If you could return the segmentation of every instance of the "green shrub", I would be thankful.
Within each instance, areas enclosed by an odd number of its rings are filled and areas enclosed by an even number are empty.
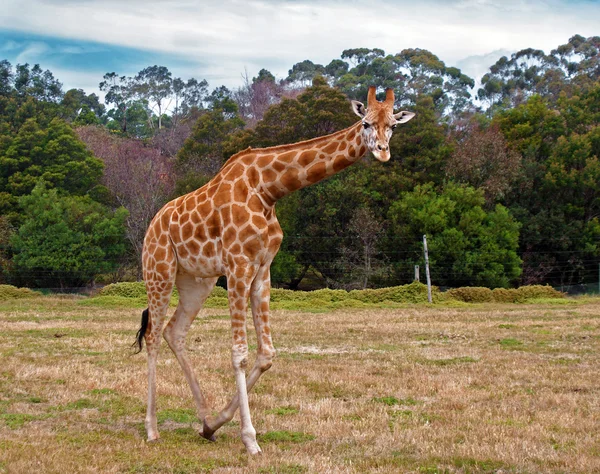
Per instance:
[[[141,282],[122,282],[108,285],[104,287],[99,291],[98,296],[116,296],[128,298],[146,298],[146,291],[145,284],[142,280]],[[209,298],[227,298],[227,291],[221,287],[215,287]],[[176,287],[173,292],[173,296],[178,300],[178,293]]]
[[[521,295],[517,289],[513,289],[495,288],[492,292],[494,301],[498,302],[511,303],[515,303],[520,302]]]
[[[427,285],[415,281],[410,284],[400,286],[377,289],[355,290],[349,292],[350,298],[367,303],[381,303],[385,301],[390,301],[398,303],[424,303],[428,301],[427,296]],[[442,299],[438,288],[434,286],[432,289],[432,296],[433,302],[438,302]]]
[[[119,283],[109,284],[101,289],[98,294],[100,296],[116,296],[130,298],[135,298],[146,297],[146,290],[144,282],[121,282]]]
[[[523,303],[535,299],[543,298],[547,299],[564,298],[565,294],[560,292],[549,286],[537,285],[525,286],[516,289],[510,289],[498,288],[491,290],[487,288],[477,287],[463,287],[450,290],[445,293],[448,297],[459,301],[471,303],[493,302],[508,303]]]
[[[10,285],[0,285],[0,301],[14,299],[31,298],[29,297],[39,296],[39,293],[33,291],[27,288],[18,288],[14,286]]]
[[[481,287],[462,287],[447,291],[449,297],[460,301],[472,303],[478,303],[489,302],[494,301],[492,289],[491,291],[489,288]]]
[[[519,294],[521,299],[524,301],[532,299],[545,298],[565,298],[565,294],[547,285],[532,285],[521,287],[517,290]]]

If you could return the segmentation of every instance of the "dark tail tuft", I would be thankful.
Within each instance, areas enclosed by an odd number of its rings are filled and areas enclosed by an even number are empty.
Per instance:
[[[142,349],[144,337],[148,326],[149,316],[149,310],[145,309],[142,313],[141,326],[136,335],[136,340],[133,344],[134,348],[137,344],[138,350],[134,353],[140,353]]]

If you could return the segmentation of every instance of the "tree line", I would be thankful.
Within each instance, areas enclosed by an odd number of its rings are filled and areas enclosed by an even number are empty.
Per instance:
[[[330,133],[355,123],[348,99],[364,100],[369,85],[376,85],[381,95],[389,86],[395,90],[397,107],[418,113],[390,142],[392,160],[384,164],[368,158],[328,180],[290,195],[277,204],[277,214],[286,237],[272,268],[273,283],[278,286],[356,288],[386,286],[411,282],[414,264],[422,264],[422,234],[428,236],[433,283],[446,287],[467,286],[509,287],[521,284],[547,283],[556,286],[583,285],[597,281],[600,258],[600,37],[575,36],[549,53],[528,48],[498,60],[479,81],[481,87],[475,91],[476,81],[424,49],[407,49],[392,55],[380,49],[351,48],[325,66],[306,60],[291,66],[287,77],[280,80],[264,68],[252,79],[246,74],[237,89],[211,88],[205,80],[175,78],[165,66],[151,66],[130,77],[108,72],[99,83],[104,99],[77,88],[64,92],[59,80],[38,65],[0,63],[0,280],[20,285],[50,288],[80,287],[99,281],[140,278],[141,243],[149,221],[165,202],[205,184],[230,156],[241,149],[291,143]]]

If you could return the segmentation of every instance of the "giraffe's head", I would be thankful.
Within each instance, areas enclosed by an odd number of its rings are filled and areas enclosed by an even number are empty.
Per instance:
[[[366,109],[363,103],[356,101],[352,101],[352,107],[354,111],[362,120],[362,135],[369,149],[378,161],[387,162],[390,158],[389,141],[396,126],[399,124],[407,122],[415,116],[414,112],[401,111],[394,114],[393,110],[394,104],[394,94],[393,89],[386,89],[386,100],[380,103],[376,98],[376,88],[372,85],[369,89]]]

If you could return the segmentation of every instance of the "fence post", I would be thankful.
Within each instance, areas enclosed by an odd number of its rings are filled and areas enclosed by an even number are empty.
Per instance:
[[[425,265],[427,285],[428,297],[428,302],[432,304],[431,282],[430,276],[429,265],[428,253],[426,236],[424,233],[423,238],[424,253],[425,261]]]
[[[414,268],[414,281],[420,282],[419,265],[415,265]]]

